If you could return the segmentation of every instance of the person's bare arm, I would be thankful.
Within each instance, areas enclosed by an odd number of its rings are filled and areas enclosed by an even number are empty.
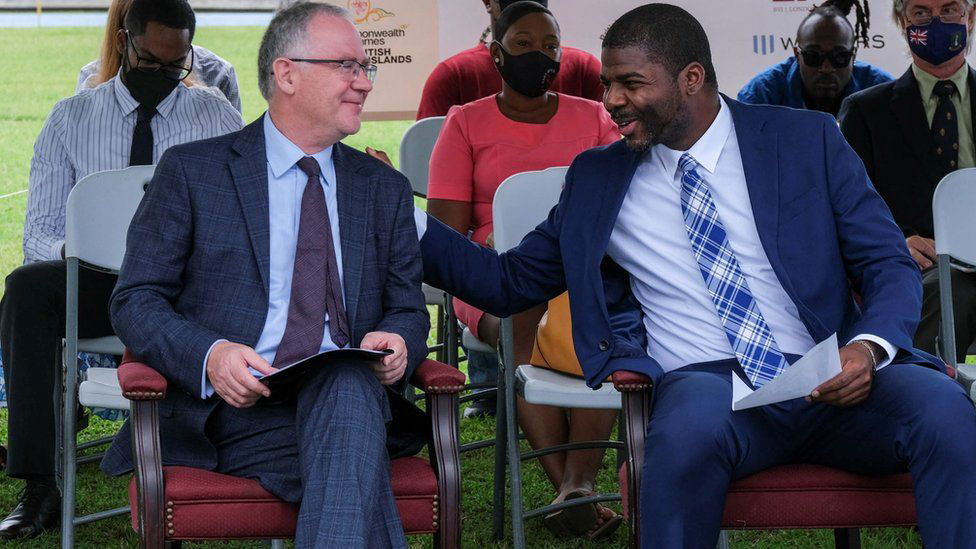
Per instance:
[[[430,216],[432,216],[461,234],[466,235],[471,226],[472,210],[472,204],[468,202],[452,200],[434,199],[429,199],[427,211]]]

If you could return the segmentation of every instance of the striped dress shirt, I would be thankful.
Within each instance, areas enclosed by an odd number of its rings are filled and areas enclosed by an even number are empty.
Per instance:
[[[241,112],[241,104],[237,77],[234,67],[228,62],[207,49],[193,44],[194,55],[192,70],[192,78],[206,86],[214,87],[220,90],[237,110]],[[99,60],[94,60],[83,66],[80,72],[77,85],[76,94],[87,88],[94,87],[91,83],[98,72],[100,65]]]
[[[95,88],[85,90],[56,104],[36,140],[31,164],[23,246],[25,262],[60,259],[65,233],[65,211],[68,194],[76,182],[94,172],[128,167],[138,105],[118,76]],[[221,135],[241,129],[243,124],[240,115],[223,96],[211,88],[188,88],[181,84],[157,106],[158,114],[150,121],[154,138],[153,163],[157,162],[165,150],[174,145]]]

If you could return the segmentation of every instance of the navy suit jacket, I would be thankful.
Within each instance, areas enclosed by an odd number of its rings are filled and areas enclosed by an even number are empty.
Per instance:
[[[886,339],[899,350],[896,359],[944,369],[944,364],[911,347],[922,304],[920,272],[908,253],[902,234],[868,179],[860,159],[847,144],[830,115],[779,107],[746,105],[728,99],[739,144],[750,199],[763,248],[778,279],[798,309],[801,320],[815,341],[822,341],[836,331],[841,341],[865,332]],[[421,242],[425,281],[495,315],[506,316],[545,301],[569,289],[574,346],[588,384],[595,388],[615,370],[636,371],[657,379],[664,374],[656,361],[648,356],[641,309],[630,289],[630,275],[607,256],[607,244],[625,195],[641,158],[622,141],[580,153],[570,167],[560,199],[544,221],[515,248],[500,255],[470,242],[432,218]],[[864,304],[859,307],[851,295],[856,291]]]
[[[216,451],[204,435],[204,422],[221,399],[217,394],[206,400],[200,398],[205,355],[214,341],[221,338],[254,347],[263,329],[269,305],[269,215],[267,165],[263,125],[260,118],[240,131],[211,139],[172,147],[162,156],[144,199],[130,224],[125,258],[111,302],[111,324],[128,349],[165,376],[170,384],[167,397],[160,405],[163,463],[208,468],[216,466]],[[398,333],[407,342],[409,364],[405,380],[426,355],[429,321],[421,288],[421,266],[410,185],[406,178],[386,165],[338,142],[332,151],[335,165],[346,313],[354,346],[371,330]],[[102,468],[114,474],[131,468],[128,428],[126,424],[106,458]],[[411,449],[419,449],[418,440],[410,440]],[[400,402],[390,403],[395,415]]]

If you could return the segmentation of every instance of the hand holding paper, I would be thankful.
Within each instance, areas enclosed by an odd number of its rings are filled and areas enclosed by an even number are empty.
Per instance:
[[[812,391],[841,372],[841,365],[837,342],[837,335],[833,335],[816,345],[804,356],[762,387],[754,391],[736,374],[732,373],[732,409],[736,411],[785,401],[810,395]]]

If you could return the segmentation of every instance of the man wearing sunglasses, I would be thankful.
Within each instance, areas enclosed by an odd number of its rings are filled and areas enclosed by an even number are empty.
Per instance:
[[[869,22],[860,2],[849,0],[828,0],[808,13],[799,26],[792,57],[762,72],[745,85],[737,96],[740,101],[755,104],[768,104],[823,111],[836,116],[844,98],[853,93],[893,79],[888,73],[871,65],[855,60],[858,40],[866,40]],[[846,18],[856,5],[856,28]]]
[[[94,172],[155,163],[169,146],[235,131],[243,125],[239,114],[222,95],[200,88],[188,88],[180,83],[192,65],[191,43],[195,26],[194,14],[186,0],[135,0],[116,39],[124,61],[118,75],[96,88],[87,89],[56,104],[36,140],[30,173],[23,247],[25,263],[6,278],[6,289],[0,309],[0,346],[8,394],[8,477],[26,479],[26,486],[15,509],[0,524],[0,539],[31,537],[56,524],[60,510],[58,489],[55,482],[55,425],[54,394],[60,342],[65,329],[66,267],[63,258],[65,231],[65,203],[70,190],[77,181]],[[109,298],[117,277],[85,268],[79,274],[79,337],[95,337],[113,334],[108,315]]]
[[[973,131],[976,126],[976,73],[966,60],[974,25],[974,0],[893,0],[893,16],[903,30],[912,56],[912,65],[898,80],[852,95],[843,104],[840,115],[842,133],[861,158],[874,185],[887,204],[905,236],[909,250],[923,274],[923,297],[922,316],[914,341],[918,348],[937,354],[936,341],[940,325],[940,307],[932,206],[934,190],[943,177],[954,170],[976,166]],[[947,361],[963,362],[968,348],[976,339],[976,274],[953,269],[952,274],[954,320],[957,357],[941,357]]]

